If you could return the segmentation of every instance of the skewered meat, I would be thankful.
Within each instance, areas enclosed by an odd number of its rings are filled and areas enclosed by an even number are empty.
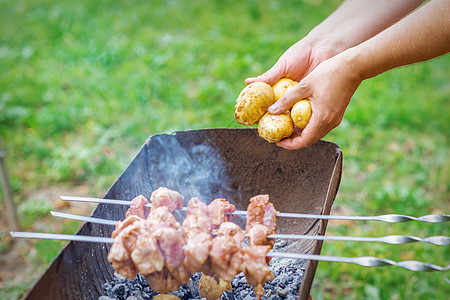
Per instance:
[[[129,254],[129,253],[123,244],[121,239],[119,239],[119,242],[114,242],[108,254],[107,260],[111,262],[114,269],[118,273],[131,280],[137,275],[136,267]]]
[[[121,222],[120,221],[116,224],[116,228],[111,235],[115,239],[107,258],[112,264],[114,269],[120,274],[132,280],[137,274],[136,267],[131,258],[130,254],[134,249],[139,235],[144,225],[144,220],[134,215],[130,215],[130,217]]]
[[[210,268],[208,263],[207,263],[212,245],[212,238],[211,234],[205,232],[201,232],[189,239],[185,247],[185,258],[184,263],[190,273],[202,272],[205,273],[210,273]]]
[[[168,227],[176,229],[178,229],[180,226],[179,222],[177,222],[173,214],[169,213],[169,209],[168,208],[163,206],[163,207],[152,208],[152,209],[146,221],[147,226],[150,231],[154,231],[159,228],[162,227]]]
[[[150,209],[150,208],[145,206],[150,203],[149,202],[147,198],[142,195],[140,195],[131,200],[130,207],[126,213],[126,217],[133,215],[139,216],[141,218],[146,219],[149,213]]]
[[[233,216],[229,214],[232,213],[237,210],[236,209],[235,205],[232,204],[225,199],[221,198],[220,198],[213,200],[208,206],[208,210],[210,214],[212,221],[216,226],[220,226],[223,222],[230,222]]]
[[[229,222],[226,222],[221,224],[216,237],[213,239],[211,251],[210,250],[211,267],[215,274],[226,281],[231,281],[236,274],[242,271],[243,260],[243,256],[241,252],[242,247],[241,244],[245,236],[240,227],[233,223]]]
[[[243,252],[244,254],[245,268],[244,272],[247,278],[247,281],[254,286],[254,291],[259,300],[264,293],[263,287],[266,282],[273,279],[273,275],[268,266],[270,259],[266,257],[267,252],[273,247],[275,240],[273,239],[268,239],[267,236],[276,232],[276,216],[277,212],[274,208],[273,204],[269,202],[269,195],[259,195],[250,199],[250,203],[247,209],[247,218],[246,231],[248,234],[249,246],[244,247]]]
[[[276,216],[277,212],[274,207],[272,203],[269,202],[269,195],[259,195],[251,198],[250,203],[247,209],[247,216],[246,231],[248,232],[254,225],[258,224],[262,224],[268,227],[269,231],[272,233],[276,233]]]
[[[246,230],[250,245],[242,248],[242,243],[245,238],[245,232],[237,225],[230,222],[229,214],[235,211],[236,207],[224,199],[216,199],[208,206],[195,197],[188,202],[186,217],[181,227],[172,213],[177,208],[181,208],[184,198],[178,192],[163,188],[159,188],[153,192],[151,197],[152,205],[150,212],[145,206],[149,201],[142,195],[134,198],[124,220],[118,222],[112,234],[114,242],[108,255],[108,259],[118,273],[130,279],[134,278],[139,271],[144,276],[153,290],[162,293],[175,290],[188,281],[191,273],[200,271],[208,274],[212,272],[217,277],[229,282],[237,273],[244,272],[249,283],[253,285],[258,299],[264,294],[263,286],[265,282],[273,279],[273,275],[268,266],[266,255],[273,245],[274,240],[266,237],[276,231],[276,216],[277,212],[269,201],[268,195],[260,195],[252,198],[248,207]],[[215,225],[219,225],[216,238],[211,238]]]
[[[270,250],[270,246],[245,246],[242,250],[244,254],[244,260],[245,264],[244,273],[247,279],[248,283],[254,286],[254,291],[258,299],[265,294],[263,287],[265,282],[273,280],[274,276],[272,272],[269,268],[266,260],[266,256],[269,250]]]
[[[140,273],[144,276],[158,271],[162,271],[164,266],[164,256],[159,247],[156,240],[152,234],[147,230],[143,230],[139,236],[134,249],[131,254],[131,258]]]
[[[217,231],[217,236],[220,237],[232,237],[235,242],[236,243],[240,245],[245,238],[245,235],[241,228],[237,225],[231,222],[223,222]]]
[[[272,247],[276,241],[273,239],[267,239],[267,235],[275,233],[277,225],[276,222],[276,216],[277,212],[274,207],[272,203],[269,202],[269,195],[259,195],[250,199],[250,203],[247,209],[247,216],[246,231],[249,236],[249,245],[268,245]]]
[[[182,283],[186,283],[190,276],[186,269],[184,265],[184,249],[183,251],[184,242],[179,231],[169,227],[161,227],[156,230],[153,235],[157,241],[160,248],[164,256],[164,264],[173,277]]]
[[[184,197],[176,191],[163,187],[161,187],[152,192],[150,200],[152,204],[152,210],[158,207],[166,206],[172,214],[175,209],[183,207],[183,203]]]
[[[273,246],[273,239],[269,239],[266,237],[270,234],[269,229],[267,226],[260,224],[255,224],[248,232],[248,245],[250,246],[263,245],[269,245]]]
[[[144,275],[153,284],[152,288],[160,292],[177,289],[183,283],[187,282],[189,275],[184,264],[184,242],[178,229],[180,225],[169,211],[169,208],[164,206],[158,207],[153,207],[146,220],[137,215],[143,216],[144,211],[142,209],[146,203],[142,198],[138,198],[134,203],[135,205],[128,210],[126,220],[118,222],[112,236],[115,240],[108,255],[108,261],[110,261],[117,272],[130,279],[132,279],[136,276],[138,271]]]
[[[184,237],[187,242],[185,248],[185,260],[184,262],[189,272],[193,273],[201,271],[209,274],[209,268],[206,264],[212,244],[212,238],[211,233],[214,226],[209,215],[208,206],[202,202],[197,198],[192,198],[188,203],[186,217],[182,225],[181,229]]]
[[[131,215],[128,217],[123,221],[118,221],[115,226],[115,229],[112,233],[111,237],[114,238],[124,229],[128,227],[130,225],[136,222],[142,221],[143,220],[139,217],[135,215]]]
[[[189,200],[187,207],[187,212],[186,217],[181,227],[182,232],[184,237],[188,242],[191,237],[196,235],[201,232],[211,233],[214,227],[208,211],[208,206],[202,202],[197,198],[193,198]]]

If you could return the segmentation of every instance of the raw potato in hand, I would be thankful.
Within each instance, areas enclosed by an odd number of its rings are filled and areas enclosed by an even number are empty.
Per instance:
[[[292,134],[294,129],[292,120],[288,111],[284,113],[278,115],[274,115],[267,113],[260,119],[258,126],[258,132],[260,136],[266,140],[271,143],[277,142],[284,138],[288,137]]]
[[[278,81],[272,86],[274,92],[275,98],[276,101],[280,99],[290,88],[294,87],[297,83],[297,82],[292,80],[288,78],[283,78]]]
[[[301,129],[305,128],[309,121],[311,117],[312,111],[310,102],[306,99],[303,99],[298,102],[292,107],[291,112],[291,116],[294,123],[297,127]]]
[[[257,123],[267,110],[275,101],[275,96],[273,90],[271,86],[263,82],[255,82],[245,87],[241,92],[236,101],[235,110],[235,117],[238,123],[245,125],[253,125]]]

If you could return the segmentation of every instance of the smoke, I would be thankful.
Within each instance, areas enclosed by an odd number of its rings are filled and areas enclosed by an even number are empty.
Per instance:
[[[163,186],[178,191],[184,196],[186,201],[193,197],[199,197],[201,201],[208,203],[217,198],[225,198],[232,203],[232,197],[236,195],[237,191],[232,187],[230,178],[227,172],[227,163],[222,157],[219,151],[206,141],[200,144],[193,144],[188,147],[183,147],[174,136],[162,135],[154,137],[150,140],[151,149],[149,155],[151,174],[151,178],[154,189]]]

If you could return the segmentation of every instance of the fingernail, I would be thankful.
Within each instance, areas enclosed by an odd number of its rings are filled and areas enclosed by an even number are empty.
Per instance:
[[[279,111],[279,107],[277,103],[274,104],[268,108],[268,111],[270,114],[274,114],[278,112]]]

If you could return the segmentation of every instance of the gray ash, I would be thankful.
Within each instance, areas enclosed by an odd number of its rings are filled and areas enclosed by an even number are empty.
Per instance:
[[[272,300],[285,299],[292,300],[297,299],[299,287],[301,283],[305,269],[305,261],[299,260],[273,258],[270,263],[270,267],[274,274],[275,278],[274,280],[265,284],[264,288],[266,292],[262,299]],[[153,297],[159,295],[151,289],[143,276],[139,274],[134,280],[130,281],[119,274],[115,274],[114,278],[111,282],[104,284],[105,296],[101,296],[98,300],[109,300],[113,299],[126,300],[142,300],[153,299]],[[254,300],[256,296],[253,291],[253,287],[247,284],[244,274],[240,272],[231,282],[232,288],[232,292],[226,291],[222,296],[221,300]],[[200,299],[197,288],[201,273],[197,273],[192,275],[189,283],[182,286],[176,291],[168,293],[178,296],[181,300],[196,299]]]

